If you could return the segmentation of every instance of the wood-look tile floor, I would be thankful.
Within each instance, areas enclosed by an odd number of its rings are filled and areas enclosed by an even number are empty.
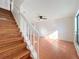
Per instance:
[[[79,59],[78,57],[73,43],[65,42],[66,41],[54,40],[41,38],[40,41],[40,59]]]

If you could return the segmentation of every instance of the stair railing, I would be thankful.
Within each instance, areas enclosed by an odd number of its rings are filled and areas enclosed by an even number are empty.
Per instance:
[[[20,12],[24,9],[20,7],[22,6],[17,7],[15,3],[16,1],[17,0],[12,0],[11,9],[13,16],[14,14],[15,21],[16,21],[19,28],[20,28],[20,32],[22,32],[22,36],[24,37],[24,42],[28,43],[27,44],[27,46],[26,47],[30,49],[31,53],[31,55],[33,58],[34,59],[39,59],[39,45],[40,35],[39,31],[35,28],[29,20],[31,20],[26,18],[27,15],[24,15],[25,13],[26,12],[22,13],[24,12]],[[20,8],[21,8],[21,9],[20,10]]]
[[[21,24],[22,29],[20,30],[25,34],[23,34],[26,44],[27,42],[28,47],[31,51],[31,54],[34,59],[39,59],[39,46],[40,34],[38,30],[34,27],[32,23],[28,20],[26,18],[21,12],[20,15],[21,18],[20,19],[22,20],[20,21],[22,25]]]

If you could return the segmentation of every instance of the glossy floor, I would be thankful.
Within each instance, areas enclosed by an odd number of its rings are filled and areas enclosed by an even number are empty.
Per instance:
[[[40,59],[79,59],[78,57],[73,43],[62,41],[58,40],[46,39],[42,38],[40,41]]]

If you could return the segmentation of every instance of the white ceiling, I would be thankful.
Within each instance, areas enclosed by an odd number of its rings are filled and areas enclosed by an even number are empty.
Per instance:
[[[26,9],[26,18],[31,18],[28,20],[30,20],[35,23],[34,21],[38,20],[35,18],[40,15],[46,16],[48,18],[47,21],[43,22],[36,23],[36,25],[35,25],[41,34],[41,35],[45,35],[43,36],[48,35],[52,33],[53,33],[54,30],[58,30],[60,33],[60,37],[62,38],[69,39],[73,39],[69,37],[72,37],[73,30],[71,29],[73,29],[74,17],[73,17],[76,13],[79,7],[79,0],[25,0],[23,4],[24,9]]]
[[[60,18],[74,15],[76,13],[78,6],[78,4],[79,0],[26,0],[24,1],[25,5],[24,3],[25,8],[31,10],[32,11],[37,15],[42,15],[47,16],[47,17],[52,19],[56,19]]]

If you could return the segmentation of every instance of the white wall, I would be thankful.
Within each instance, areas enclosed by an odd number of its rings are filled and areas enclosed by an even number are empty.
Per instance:
[[[5,9],[10,10],[10,0],[5,1],[7,0],[0,0],[0,8],[4,8]]]
[[[76,16],[78,15],[79,11],[79,10],[78,10],[75,16],[75,27],[74,25],[75,28],[74,33],[75,31],[74,40],[74,44],[77,51],[78,57],[79,55],[79,45],[77,43],[77,37],[76,36],[77,32],[76,34],[77,30],[77,25],[76,20],[77,22]]]
[[[58,31],[58,38],[59,40],[72,41],[74,40],[74,16],[69,16],[71,17],[66,17],[54,20],[48,21],[37,23],[37,25],[36,25],[40,32],[42,36],[48,36],[52,34],[56,31]],[[53,39],[53,38],[52,37],[52,39]]]
[[[79,0],[77,0],[76,9],[76,14],[79,9]]]

